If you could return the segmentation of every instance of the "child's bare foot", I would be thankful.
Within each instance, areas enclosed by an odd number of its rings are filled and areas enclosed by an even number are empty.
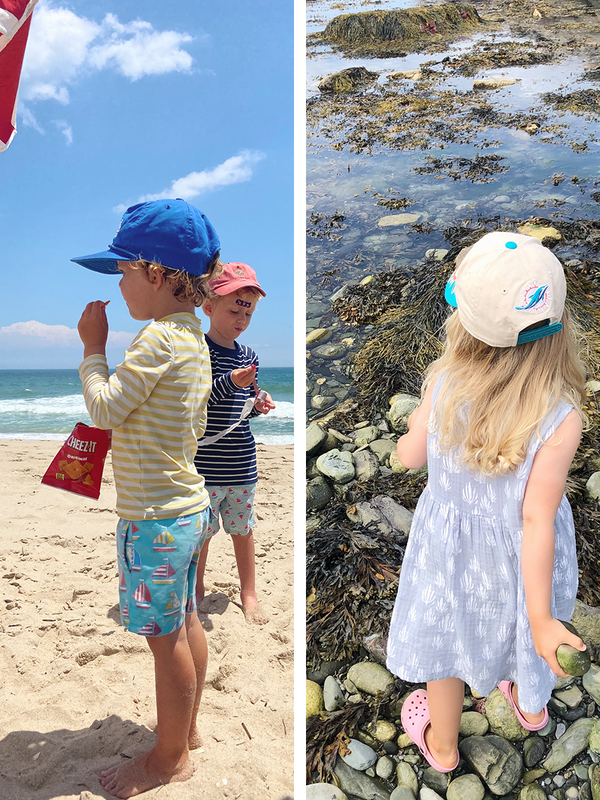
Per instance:
[[[203,743],[197,728],[192,729],[188,736],[188,750],[195,750],[201,747]],[[156,717],[153,717],[144,723],[146,727],[158,735],[158,722]]]
[[[186,752],[179,764],[172,770],[166,770],[159,768],[153,756],[154,751],[152,750],[135,759],[114,766],[100,773],[100,782],[108,793],[117,798],[129,798],[140,794],[158,786],[165,785],[169,783],[186,781],[191,778],[194,772],[194,767]]]
[[[249,624],[263,625],[269,622],[269,618],[262,609],[258,601],[256,594],[245,594],[241,596],[242,608],[246,622]]]

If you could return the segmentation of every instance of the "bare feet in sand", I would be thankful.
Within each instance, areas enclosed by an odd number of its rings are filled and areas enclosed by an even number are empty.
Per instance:
[[[241,597],[242,608],[247,624],[263,625],[269,622],[269,618],[262,609],[255,594],[253,595],[245,595]]]
[[[152,758],[153,752],[152,750],[135,759],[113,766],[100,773],[100,782],[108,793],[117,798],[130,798],[156,787],[174,782],[181,782],[190,779],[194,772],[194,767],[187,753],[182,756],[182,760],[173,771],[165,771],[158,768]]]
[[[197,728],[196,728],[188,734],[188,748],[190,751],[198,749],[202,746],[203,742]],[[144,724],[158,736],[158,722],[156,717],[153,717]]]

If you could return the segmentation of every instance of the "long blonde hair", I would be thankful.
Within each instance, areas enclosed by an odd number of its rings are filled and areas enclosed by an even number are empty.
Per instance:
[[[469,470],[496,477],[510,472],[525,460],[529,442],[534,432],[540,435],[540,425],[545,416],[562,400],[573,405],[585,422],[582,406],[585,399],[585,369],[578,352],[578,327],[565,308],[561,331],[531,342],[504,348],[492,347],[476,339],[462,327],[456,311],[446,321],[446,348],[444,354],[430,365],[425,377],[423,391],[438,378],[444,379],[433,410],[432,423],[439,436],[439,445],[442,452],[455,451],[457,459]]]

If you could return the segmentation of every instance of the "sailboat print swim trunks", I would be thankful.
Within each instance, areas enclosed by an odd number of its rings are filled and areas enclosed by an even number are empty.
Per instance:
[[[199,513],[168,519],[139,521],[119,520],[117,528],[117,545],[119,576],[119,597],[122,624],[132,632],[145,636],[159,636],[168,634],[178,629],[184,622],[186,613],[193,613],[196,607],[195,598],[196,577],[199,554],[204,543],[211,516],[210,506]]]

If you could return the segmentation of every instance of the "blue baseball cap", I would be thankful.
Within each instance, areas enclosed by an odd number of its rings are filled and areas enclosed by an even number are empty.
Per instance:
[[[136,261],[140,259],[157,263],[169,268],[184,271],[196,276],[204,274],[209,264],[220,249],[220,239],[206,216],[197,208],[178,198],[146,202],[130,206],[124,214],[116,235],[106,251],[70,259],[74,262],[94,271],[106,274],[119,274],[118,261]]]

